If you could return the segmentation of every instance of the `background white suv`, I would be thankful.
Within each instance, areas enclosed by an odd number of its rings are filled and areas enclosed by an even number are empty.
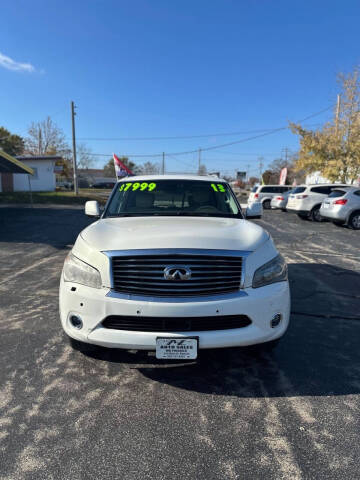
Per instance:
[[[273,197],[277,195],[282,194],[288,191],[294,187],[283,185],[262,185],[258,186],[254,186],[249,196],[248,203],[250,204],[254,202],[261,202],[264,209],[271,209],[271,201]]]
[[[321,222],[322,218],[320,214],[320,208],[323,201],[334,189],[345,186],[347,185],[333,184],[317,184],[313,185],[301,185],[296,188],[289,197],[286,209],[289,212],[296,213],[300,218],[305,219],[309,218],[313,221]]]

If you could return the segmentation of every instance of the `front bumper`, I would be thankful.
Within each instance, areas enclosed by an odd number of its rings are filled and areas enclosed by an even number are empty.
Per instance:
[[[289,287],[286,281],[255,289],[249,288],[232,294],[208,298],[161,299],[151,298],[134,299],[133,297],[117,294],[108,289],[96,289],[68,282],[64,282],[62,277],[60,287],[60,315],[63,328],[69,336],[83,342],[113,348],[155,350],[157,336],[178,337],[199,336],[199,349],[231,347],[250,345],[267,342],[282,336],[288,327],[290,310],[290,300]],[[233,315],[248,315],[252,322],[248,327],[227,330],[179,332],[143,332],[107,329],[102,326],[102,321],[109,315],[121,315],[167,317]],[[80,316],[83,322],[83,328],[79,331],[70,324],[69,317],[72,313]],[[277,312],[281,314],[282,320],[278,327],[272,329],[269,322]]]

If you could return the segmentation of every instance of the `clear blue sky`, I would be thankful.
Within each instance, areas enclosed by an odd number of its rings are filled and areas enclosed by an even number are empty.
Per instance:
[[[334,104],[337,91],[336,74],[340,71],[349,71],[360,62],[359,39],[360,4],[358,0],[306,0],[294,2],[287,0],[131,0],[124,1],[65,0],[1,0],[0,56],[0,123],[13,132],[24,135],[30,122],[44,119],[48,114],[70,136],[70,99],[78,105],[77,132],[79,139],[86,137],[143,137],[195,135],[269,129],[285,126],[288,120],[298,120]],[[204,162],[210,170],[232,171],[252,165],[253,173],[257,173],[257,157],[262,155],[267,163],[279,156],[284,146],[296,151],[298,139],[287,130],[270,136],[209,152],[203,153]],[[85,141],[96,153],[141,154],[184,151],[239,140],[252,134],[243,134],[234,136],[152,141],[121,140],[115,141]],[[169,171],[196,170],[196,154],[166,158]],[[332,115],[330,110],[308,121],[313,124],[326,121]],[[98,156],[97,165],[102,166],[106,159]]]

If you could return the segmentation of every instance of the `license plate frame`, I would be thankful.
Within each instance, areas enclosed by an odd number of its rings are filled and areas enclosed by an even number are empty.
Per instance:
[[[179,337],[161,337],[156,337],[156,358],[163,360],[193,360],[197,359],[198,355],[199,345],[199,337],[195,336]]]

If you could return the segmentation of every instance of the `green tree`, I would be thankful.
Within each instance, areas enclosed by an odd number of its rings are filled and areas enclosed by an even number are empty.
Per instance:
[[[20,136],[15,134],[11,134],[5,127],[0,127],[0,149],[13,156],[22,154],[24,150],[24,139]]]
[[[325,124],[322,129],[314,131],[309,130],[298,124],[289,123],[292,131],[300,137],[300,147],[299,158],[296,164],[296,169],[310,173],[319,172],[331,181],[339,181],[343,182],[356,180],[360,175],[360,69],[356,68],[353,72],[347,75],[339,74],[339,81],[341,88],[339,113],[334,115],[333,120]]]

